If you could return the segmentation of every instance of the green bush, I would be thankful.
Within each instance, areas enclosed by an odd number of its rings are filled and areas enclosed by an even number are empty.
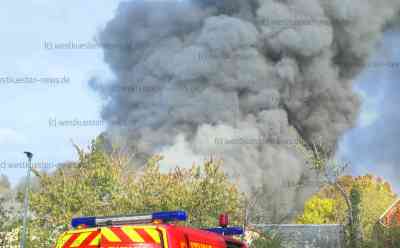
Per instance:
[[[400,247],[400,227],[394,228],[385,228],[377,224],[375,228],[374,233],[375,234],[373,240],[368,242],[364,242],[363,246],[361,247],[366,248],[396,248]]]

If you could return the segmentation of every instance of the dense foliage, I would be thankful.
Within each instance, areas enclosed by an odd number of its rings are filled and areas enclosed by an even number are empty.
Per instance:
[[[360,248],[363,240],[362,234],[361,219],[361,195],[360,188],[356,187],[353,187],[350,192],[351,210],[351,216],[353,219],[349,224],[346,231],[347,235],[347,246],[353,248]]]
[[[299,224],[329,224],[337,222],[334,214],[335,210],[335,200],[327,198],[323,198],[319,196],[315,195],[310,198],[305,204],[304,213],[298,217],[296,222]]]
[[[345,176],[338,178],[338,181],[343,187],[349,195],[352,188],[355,187],[359,189],[361,198],[360,209],[361,209],[360,216],[364,238],[368,240],[372,238],[373,230],[376,223],[382,214],[396,199],[396,195],[392,190],[388,183],[378,178],[369,175],[357,177]],[[323,188],[306,202],[304,211],[297,219],[297,223],[308,224],[318,223],[323,224],[346,223],[347,209],[346,203],[338,190],[333,186],[330,185]]]
[[[155,211],[183,209],[187,211],[190,217],[188,224],[196,226],[208,226],[217,224],[217,216],[222,212],[229,213],[232,221],[238,223],[242,217],[242,196],[221,170],[219,161],[208,161],[202,166],[194,166],[189,169],[181,169],[177,168],[167,173],[162,173],[158,162],[163,158],[159,157],[152,158],[144,168],[132,171],[127,159],[117,153],[107,154],[102,149],[101,140],[97,140],[92,146],[88,153],[78,149],[79,157],[79,163],[62,166],[52,174],[36,173],[39,178],[39,188],[31,194],[30,208],[33,214],[30,227],[29,247],[51,247],[59,234],[66,229],[72,217],[77,216],[104,216],[141,213]]]
[[[363,248],[396,248],[400,247],[400,227],[388,228],[386,228],[380,225],[376,225],[374,233],[374,238],[366,243]]]
[[[10,184],[6,176],[0,176],[0,247],[5,247],[10,248],[14,246],[18,245],[18,230],[17,226],[19,225],[19,218],[20,212],[19,207],[15,200],[15,192],[11,189]]]

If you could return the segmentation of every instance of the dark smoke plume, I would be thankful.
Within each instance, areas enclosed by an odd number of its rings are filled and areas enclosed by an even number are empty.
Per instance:
[[[155,1],[136,0],[121,3],[115,16],[100,35],[104,48],[104,58],[116,76],[116,80],[107,84],[91,81],[92,86],[102,93],[106,101],[102,116],[110,125],[107,135],[115,142],[125,142],[143,154],[162,153],[171,161],[183,161],[188,165],[199,159],[213,155],[224,159],[225,169],[233,178],[238,180],[243,190],[249,191],[254,187],[262,187],[265,192],[263,202],[274,212],[265,218],[273,221],[272,216],[283,216],[301,207],[304,200],[313,190],[308,187],[301,189],[291,187],[313,176],[305,167],[303,159],[286,143],[294,143],[299,136],[309,143],[320,140],[334,150],[340,137],[350,128],[354,126],[359,109],[359,99],[352,91],[352,80],[361,70],[382,35],[382,30],[400,9],[400,0],[229,0]],[[119,123],[135,123],[129,126],[123,126]]]

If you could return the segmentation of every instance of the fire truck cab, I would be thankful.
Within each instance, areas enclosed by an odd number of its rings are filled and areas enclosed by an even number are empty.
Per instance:
[[[188,218],[184,211],[175,211],[171,212],[159,212],[148,215],[120,216],[106,217],[86,217],[74,218],[71,223],[72,229],[62,234],[57,241],[56,248],[93,248],[97,247],[106,248],[130,248],[134,247],[139,248],[247,248],[246,243],[241,241],[233,236],[243,234],[243,229],[239,227],[227,227],[228,219],[227,215],[220,215],[220,227],[201,229],[175,224],[178,221],[184,221]]]

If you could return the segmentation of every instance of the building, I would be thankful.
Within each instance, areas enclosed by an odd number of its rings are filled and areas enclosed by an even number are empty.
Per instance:
[[[385,227],[389,227],[400,226],[400,199],[398,199],[386,210],[380,218],[379,221],[379,223]]]

